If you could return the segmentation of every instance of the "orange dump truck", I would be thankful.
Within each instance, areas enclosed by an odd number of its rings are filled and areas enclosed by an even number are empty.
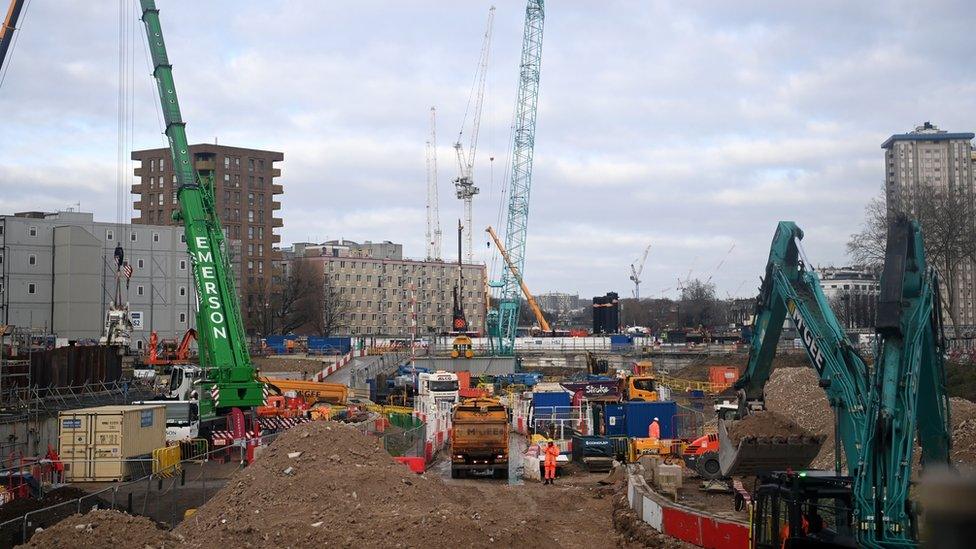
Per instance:
[[[509,438],[508,417],[506,409],[497,399],[480,397],[463,401],[455,407],[453,415],[453,435],[451,439],[452,478],[458,478],[470,471],[490,471],[497,478],[508,478],[508,463]]]

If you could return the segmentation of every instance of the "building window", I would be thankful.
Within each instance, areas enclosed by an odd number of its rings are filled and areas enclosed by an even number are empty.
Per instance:
[[[158,206],[159,205],[163,205],[164,203],[164,197],[162,193],[159,193],[157,197]]]
[[[223,159],[224,163],[224,167],[225,169],[229,169],[230,167],[230,157],[226,156]]]
[[[105,237],[107,241],[112,241],[114,238],[114,234],[113,230],[109,229],[108,228],[105,232]]]
[[[250,172],[254,172],[254,159],[248,159],[248,171]]]
[[[37,235],[37,227],[35,226],[30,226],[28,230],[28,233],[30,237],[36,237]]]
[[[186,237],[184,233],[181,233],[180,238],[181,239],[181,243],[185,243],[186,241]]]
[[[179,315],[179,322],[181,323],[185,323],[186,321],[186,314],[181,312]]]
[[[160,158],[159,161],[159,169],[160,171],[164,171],[165,169],[165,158]]]
[[[248,229],[248,239],[253,239],[254,237],[254,228],[249,226]]]
[[[186,260],[180,260],[179,265],[179,269],[182,270],[186,270]]]
[[[159,233],[155,233],[155,232],[152,234],[153,242],[159,242]],[[160,223],[162,221],[161,217],[160,219]]]
[[[137,295],[141,296],[144,295],[144,287],[140,285],[138,286],[137,287]]]
[[[32,254],[30,254],[28,258],[28,261],[29,265],[34,266],[36,265],[36,255]]]
[[[184,286],[180,286],[179,290],[179,294],[181,297],[186,296],[186,287]]]
[[[224,176],[224,183],[229,185],[230,181],[230,175],[229,173],[225,173]]]
[[[178,191],[174,190],[172,192],[172,204],[175,205],[178,203],[177,198],[177,192]]]
[[[28,294],[35,294],[36,292],[36,287],[35,283],[28,283]]]
[[[137,267],[140,269],[144,268],[144,260],[142,259],[138,259],[137,262]]]
[[[133,242],[137,242],[137,236],[136,232],[132,232],[130,235],[130,241]]]
[[[155,159],[151,159],[150,162],[150,172],[155,172],[156,170],[156,161]]]

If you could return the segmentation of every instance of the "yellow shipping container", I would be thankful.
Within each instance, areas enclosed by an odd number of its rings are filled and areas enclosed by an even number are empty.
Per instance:
[[[66,481],[105,481],[124,480],[144,471],[151,471],[151,463],[125,461],[138,456],[146,456],[157,448],[165,446],[165,407],[161,405],[123,405],[97,407],[63,411],[59,415],[59,454],[65,465]]]

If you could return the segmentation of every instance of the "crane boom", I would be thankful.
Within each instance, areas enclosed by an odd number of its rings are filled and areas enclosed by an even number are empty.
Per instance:
[[[631,273],[630,280],[634,282],[635,287],[634,292],[634,298],[638,300],[640,299],[639,287],[641,282],[640,275],[641,277],[644,267],[651,245],[649,244],[644,250],[641,257],[636,262],[631,264]]]
[[[427,246],[427,260],[441,260],[441,239],[442,235],[440,227],[439,216],[438,185],[436,126],[436,108],[432,106],[430,110],[430,140],[426,143],[427,161],[427,230],[426,234]]]
[[[212,179],[199,178],[193,164],[177,97],[172,70],[163,38],[159,16],[154,0],[139,0],[153,65],[153,75],[157,83],[176,180],[180,209],[177,216],[184,224],[187,245],[195,281],[198,301],[197,326],[200,345],[200,362],[205,374],[201,387],[200,414],[204,416],[215,413],[217,409],[258,406],[264,402],[263,384],[256,380],[248,351],[231,270],[226,258],[224,235],[216,212]]]
[[[24,0],[11,0],[6,17],[3,24],[0,28],[0,70],[2,70],[5,64],[7,55],[24,5]]]
[[[538,98],[541,69],[542,45],[545,14],[543,0],[527,0],[520,66],[520,74],[513,131],[513,147],[505,241],[505,247],[517,272],[524,275],[525,254],[530,195],[532,179]],[[502,355],[510,355],[514,353],[520,305],[518,281],[510,269],[502,273],[497,319],[493,319],[497,336],[497,352]]]
[[[551,328],[544,316],[534,297],[527,286],[523,278],[511,261],[510,257],[493,228],[490,226],[485,230],[488,232],[513,275],[518,281],[525,297],[541,329],[545,332],[552,332]]]

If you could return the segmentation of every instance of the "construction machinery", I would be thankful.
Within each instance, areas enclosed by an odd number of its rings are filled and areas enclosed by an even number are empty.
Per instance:
[[[453,417],[453,431],[451,439],[451,466],[452,478],[459,478],[469,471],[489,471],[497,478],[508,478],[508,463],[509,441],[507,410],[498,399],[490,398],[476,398],[463,401],[454,408]]]
[[[197,338],[197,331],[191,327],[183,335],[179,343],[174,339],[165,339],[159,340],[158,334],[155,330],[151,332],[145,360],[146,364],[153,367],[162,367],[189,363],[191,359],[190,353],[191,345]]]
[[[543,0],[528,0],[526,10],[513,133],[512,165],[509,186],[509,198],[505,238],[505,246],[515,271],[524,277],[527,229],[533,165],[537,108],[541,69],[542,44],[545,13]],[[496,310],[488,312],[489,332],[492,336],[496,353],[503,356],[510,356],[514,354],[520,307],[518,278],[510,270],[503,270]]]
[[[427,195],[426,211],[427,215],[426,238],[427,261],[441,261],[441,233],[439,213],[437,156],[436,125],[436,108],[432,106],[430,110],[430,138],[426,144]]]
[[[635,299],[639,301],[640,299],[640,295],[639,290],[641,281],[640,277],[642,274],[651,245],[649,244],[644,250],[640,258],[630,265],[631,271],[630,279],[634,284],[634,290],[633,294]]]
[[[256,378],[249,354],[231,268],[227,260],[227,246],[215,205],[213,173],[199,174],[190,153],[173,77],[172,65],[168,57],[155,0],[140,0],[144,24],[169,145],[180,210],[173,216],[183,222],[198,298],[196,326],[198,330],[200,371],[195,380],[201,418],[213,418],[236,408],[251,409],[264,404],[265,385]]]
[[[0,72],[1,74],[5,65],[9,49],[13,41],[14,33],[17,29],[19,19],[25,4],[25,0],[11,0],[6,17],[0,29]]]
[[[756,322],[747,369],[734,385],[739,401],[734,413],[739,418],[765,410],[763,392],[785,317],[791,317],[833,409],[837,444],[834,473],[804,471],[820,448],[802,437],[744,437],[736,446],[730,441],[727,422],[719,420],[720,467],[724,475],[759,475],[753,519],[753,547],[861,546],[866,547],[914,546],[917,542],[917,524],[909,497],[916,436],[925,466],[949,465],[950,431],[945,383],[943,337],[938,277],[926,262],[920,225],[899,214],[891,219],[878,301],[876,361],[870,373],[847,338],[823,295],[818,278],[801,252],[802,231],[791,221],[778,224],[757,304]],[[841,475],[840,447],[844,450],[849,474]]]
[[[326,404],[338,405],[342,406],[346,404],[350,395],[350,389],[345,385],[341,384],[302,380],[280,379],[265,377],[257,377],[259,381],[265,384],[269,390],[280,396],[285,396],[292,392],[303,399],[310,408]]]
[[[542,311],[518,270],[518,267],[514,264],[497,234],[491,226],[488,226],[486,230],[495,244],[500,254],[503,258],[511,274],[515,277],[530,308],[531,309],[542,332],[548,333],[553,332]]]
[[[629,401],[659,401],[659,394],[656,377],[652,375],[630,375],[621,380],[623,399]]]
[[[465,232],[468,264],[473,262],[472,224],[472,209],[473,197],[481,191],[474,183],[474,169],[487,77],[488,62],[490,54],[495,7],[490,6],[487,25],[483,40],[477,68],[457,140],[454,145],[457,156],[458,168],[458,176],[454,181],[457,198],[463,201]],[[462,139],[468,114],[472,109],[471,118],[471,126],[468,150],[464,150]]]

